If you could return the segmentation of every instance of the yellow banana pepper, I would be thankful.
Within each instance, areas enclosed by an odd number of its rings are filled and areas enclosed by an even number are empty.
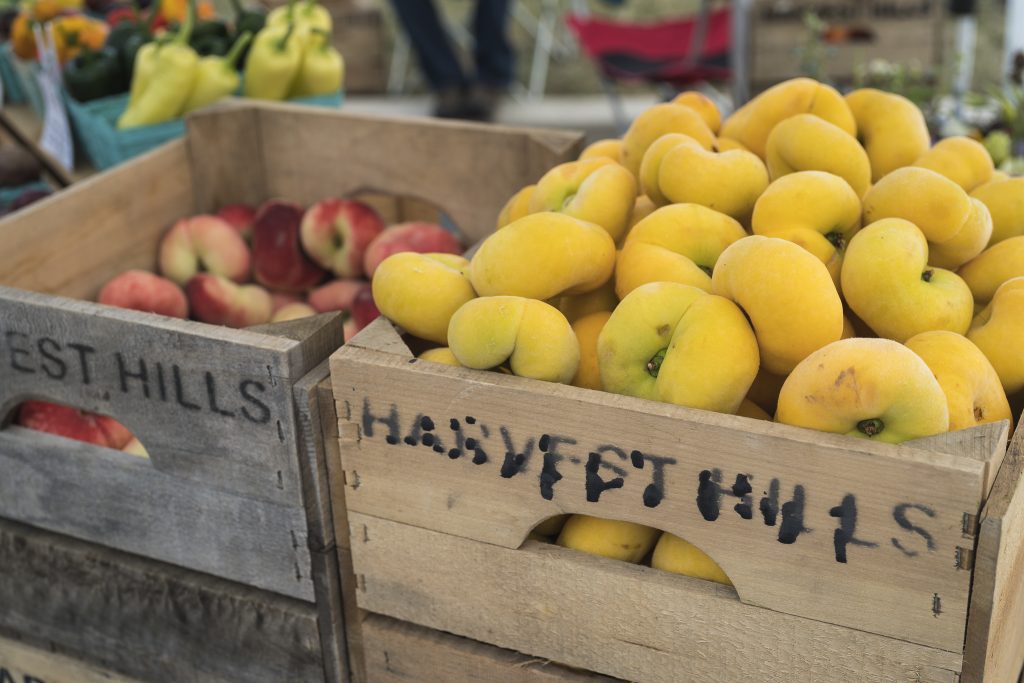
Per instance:
[[[340,91],[344,75],[344,62],[342,56],[329,42],[330,34],[317,30],[312,32],[312,39],[307,45],[299,71],[289,95],[290,98],[316,96],[336,93]]]
[[[313,0],[304,0],[297,2],[293,0],[289,5],[277,7],[268,14],[266,26],[285,26],[292,22],[298,24],[297,31],[303,36],[307,30],[321,30],[330,33],[333,28],[333,20],[327,9]]]
[[[168,43],[158,48],[152,70],[134,102],[130,102],[128,107],[118,120],[117,127],[121,129],[155,124],[174,119],[180,116],[194,86],[198,68],[199,56],[188,44],[195,17],[194,0],[190,0],[189,11],[185,22],[178,34]]]
[[[130,86],[129,105],[134,104],[152,79],[153,72],[157,63],[157,56],[160,45],[158,41],[154,40],[141,46],[136,54]]]
[[[302,48],[298,40],[294,38],[295,25],[267,27],[258,33],[248,54],[244,78],[244,96],[258,99],[281,100],[286,98],[298,73],[302,59]]]
[[[195,84],[184,106],[183,112],[187,113],[206,106],[238,91],[241,80],[237,70],[236,64],[242,52],[253,37],[250,32],[245,32],[235,42],[227,54],[223,57],[213,55],[202,58],[199,62]]]

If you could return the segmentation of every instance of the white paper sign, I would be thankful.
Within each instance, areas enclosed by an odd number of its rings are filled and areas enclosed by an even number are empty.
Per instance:
[[[74,152],[69,121],[60,95],[61,87],[61,71],[56,55],[52,24],[46,24],[47,33],[45,40],[39,25],[34,27],[40,69],[36,76],[43,99],[44,109],[43,127],[39,143],[40,147],[49,154],[68,171],[72,170],[74,165]]]

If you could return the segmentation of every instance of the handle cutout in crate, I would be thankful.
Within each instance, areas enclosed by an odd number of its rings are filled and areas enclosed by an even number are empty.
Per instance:
[[[581,552],[627,563],[647,566],[664,571],[732,586],[732,582],[722,568],[707,552],[686,540],[669,532],[636,523],[577,514],[549,517],[534,527],[524,543],[532,541],[557,545]]]
[[[124,453],[129,456],[149,460],[148,451],[138,438],[125,426],[111,417],[59,403],[39,400],[27,400],[18,405],[8,416],[5,422],[5,428],[12,425],[39,432],[47,433],[65,439],[91,444],[95,446]]]

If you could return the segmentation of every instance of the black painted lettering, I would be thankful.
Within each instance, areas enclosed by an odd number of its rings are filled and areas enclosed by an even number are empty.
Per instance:
[[[67,347],[77,351],[81,380],[84,385],[90,385],[92,374],[90,370],[90,356],[96,352],[96,349],[88,345],[75,343],[68,343]]]
[[[521,451],[516,448],[509,430],[502,425],[500,431],[505,447],[505,456],[500,472],[501,477],[510,478],[521,472],[526,471],[535,446],[535,440],[532,436],[526,440]]]
[[[421,422],[423,415],[419,414],[414,418],[410,432],[403,438],[403,443],[410,446],[418,446],[421,442],[422,431]]]
[[[178,405],[189,410],[200,411],[201,407],[199,404],[189,401],[185,395],[185,388],[182,380],[180,368],[174,363],[171,368],[175,390],[175,398]]]
[[[753,490],[749,482],[750,475],[738,474],[732,488],[732,494],[741,500],[734,506],[734,510],[744,519],[749,520],[753,518],[752,499],[750,495]]]
[[[120,352],[116,352],[115,356],[118,366],[121,393],[130,393],[129,380],[138,380],[141,385],[143,395],[149,399],[149,390],[148,371],[145,360],[140,358],[138,362],[137,370],[133,371],[128,367],[128,363]]]
[[[856,500],[853,495],[848,494],[843,497],[841,504],[830,509],[829,515],[840,520],[839,526],[834,532],[834,544],[836,561],[840,563],[847,563],[847,546],[851,545],[872,548],[876,548],[879,544],[862,540],[855,537],[857,517]]]
[[[927,551],[936,551],[936,542],[931,534],[923,528],[912,523],[907,517],[908,510],[916,510],[931,518],[936,517],[933,509],[927,506],[919,504],[903,503],[894,507],[893,516],[898,525],[905,530],[921,536],[925,540]],[[914,557],[918,555],[918,551],[907,549],[897,538],[893,537],[890,542],[907,557]]]
[[[374,425],[380,423],[388,428],[388,432],[385,438],[386,442],[393,445],[398,444],[400,432],[399,418],[396,404],[391,405],[389,412],[386,416],[375,415],[371,410],[370,401],[367,396],[364,400],[362,423],[362,429],[364,437],[371,438],[374,436]]]
[[[540,450],[544,453],[542,470],[539,479],[541,496],[547,500],[551,500],[554,494],[553,489],[554,485],[564,477],[557,469],[558,463],[565,459],[566,455],[559,452],[559,446],[563,444],[572,445],[578,444],[574,438],[565,436],[544,434],[540,439],[539,444]]]
[[[44,373],[50,378],[59,380],[65,378],[67,374],[67,365],[62,358],[57,355],[61,350],[61,346],[56,340],[46,337],[40,337],[37,341],[37,348],[42,358],[40,366]]]
[[[750,495],[752,491],[749,481],[753,476],[746,474],[737,474],[734,484],[726,490],[722,485],[722,472],[716,469],[702,471],[699,475],[697,502],[698,509],[706,521],[715,521],[719,517],[721,508],[721,499],[723,495],[729,495],[740,500],[733,508],[742,518],[748,520],[753,518],[753,501]]]
[[[26,674],[24,677],[23,683],[47,683],[43,679],[37,678],[37,677]]]
[[[27,334],[13,330],[8,330],[5,334],[6,340],[10,354],[10,365],[13,370],[27,374],[33,374],[37,371],[32,367],[28,363],[32,355],[30,349],[29,338]]]
[[[0,667],[0,683],[18,683],[7,669]]]
[[[589,453],[585,468],[586,476],[585,481],[586,495],[588,502],[598,502],[601,494],[606,490],[623,488],[626,471],[620,467],[604,460],[603,455],[607,453],[614,453],[624,460],[629,460],[625,451],[615,446],[603,445]],[[606,481],[601,478],[599,470],[603,467],[609,469],[619,476]]]
[[[804,526],[805,490],[802,485],[795,485],[793,499],[781,505],[782,519],[778,535],[778,542],[785,544],[793,544],[801,533],[808,533],[812,530]]]
[[[205,371],[205,379],[209,408],[215,413],[227,417],[235,417],[235,412],[221,408],[217,403],[216,380],[212,373]]]
[[[637,469],[644,469],[645,463],[649,461],[652,465],[652,473],[651,482],[645,489],[643,495],[644,505],[649,508],[657,507],[665,496],[664,473],[666,465],[675,465],[678,461],[674,458],[647,454],[634,450],[630,455],[632,465]]]
[[[271,411],[268,405],[258,398],[253,392],[254,390],[261,393],[265,391],[265,386],[260,382],[253,380],[243,380],[240,384],[240,393],[244,400],[251,404],[252,407],[256,409],[255,412],[251,411],[248,406],[242,406],[241,411],[242,415],[251,422],[258,424],[266,424],[270,422],[271,416]],[[396,418],[396,433],[397,431],[397,416]]]
[[[474,454],[472,460],[473,464],[480,465],[488,462],[489,458],[487,452],[482,447],[479,439],[468,438],[466,442],[466,448],[472,450]],[[490,432],[488,427],[484,424],[480,422],[479,427],[482,440],[489,438]],[[477,422],[475,418],[471,417],[466,417],[467,424],[473,425]]]
[[[157,387],[160,399],[166,403],[168,397],[163,365],[159,362],[155,362],[155,366],[157,382]]]
[[[773,478],[770,482],[768,491],[764,491],[764,496],[760,499],[759,507],[765,526],[775,526],[779,510],[779,499],[780,483],[777,478]]]

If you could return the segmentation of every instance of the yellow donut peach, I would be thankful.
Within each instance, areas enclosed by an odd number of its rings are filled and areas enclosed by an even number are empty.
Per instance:
[[[993,230],[988,245],[989,247],[1012,237],[1024,235],[1024,178],[999,178],[984,184],[973,191],[971,196],[985,204],[991,214]]]
[[[1018,236],[1001,241],[985,250],[975,258],[961,266],[958,273],[968,285],[976,302],[983,305],[991,300],[999,287],[1005,282],[1013,278],[1024,276],[1024,236]]]
[[[475,289],[482,296],[509,295],[547,300],[560,295],[580,294],[596,289],[609,280],[614,268],[616,253],[614,241],[604,228],[560,213],[542,212],[523,217],[492,234],[481,243],[470,264],[469,275]]]
[[[964,336],[948,331],[929,331],[914,336],[906,341],[905,345],[923,359],[938,381],[946,397],[949,414],[949,430],[954,431],[1001,420],[1012,420],[1009,404],[997,373],[982,351]]]
[[[1024,389],[1024,308],[1024,276],[1005,281],[996,291],[991,301],[974,319],[967,336],[986,356],[997,373],[1006,393],[1012,395]]]
[[[712,278],[712,291],[735,302],[748,316],[756,334],[762,365],[769,372],[785,375],[809,354],[827,344],[840,339],[843,332],[843,307],[837,290],[826,267],[818,258],[792,242],[777,238],[753,235],[733,243],[719,257]]]
[[[577,371],[571,382],[574,386],[598,390],[602,390],[602,385],[598,361],[597,342],[600,333],[611,316],[611,311],[598,311],[579,318],[572,325],[573,331],[576,335],[580,350],[580,363]]]
[[[945,393],[926,363],[910,349],[892,340],[854,338],[832,343],[810,355],[796,367],[787,379],[780,394],[776,421],[786,424],[891,443],[943,433],[949,429],[949,416]]]
[[[824,171],[844,179],[852,188],[858,198],[864,196],[871,184],[871,166],[867,155],[854,136],[825,120],[810,114],[800,114],[782,121],[771,131],[766,144],[766,161],[771,180],[800,171]]]
[[[639,173],[641,162],[648,147],[661,136],[668,133],[682,133],[694,139],[705,149],[711,149],[715,140],[715,136],[699,113],[688,106],[670,103],[662,103],[649,108],[639,115],[632,123],[623,138],[621,163],[635,175]]]
[[[872,168],[872,181],[876,182],[894,170],[912,164],[929,149],[931,139],[923,114],[917,106],[905,97],[870,88],[861,88],[846,95],[845,100],[856,121],[856,134],[866,150]]]
[[[822,260],[837,286],[846,245],[860,227],[861,205],[859,197],[845,180],[835,175],[820,171],[802,171],[783,176],[771,183],[755,204],[752,219],[752,230],[756,234],[785,239],[801,246]]]
[[[587,146],[581,153],[578,158],[580,160],[585,160],[593,158],[602,157],[608,158],[616,162],[620,160],[621,155],[622,143],[621,139],[615,138],[597,140]]]
[[[576,514],[571,515],[565,523],[557,540],[558,545],[590,554],[634,564],[639,563],[650,551],[661,532],[657,529],[634,523],[616,520],[611,520]]]
[[[464,257],[450,254],[422,254],[411,252],[401,252],[390,256],[380,263],[373,275],[372,292],[374,301],[383,315],[413,335],[440,344],[446,344],[449,319],[462,305],[474,298],[476,294],[466,274],[469,263]]]
[[[916,167],[897,169],[883,178],[863,197],[864,223],[871,223],[884,218],[900,218],[910,221],[919,228],[929,243],[929,263],[939,267],[953,269],[977,256],[987,246],[992,230],[991,218],[986,207],[979,200],[974,200],[957,184],[932,170]]]
[[[547,172],[538,182],[530,200],[530,213],[546,211],[557,212],[599,225],[606,229],[615,242],[625,233],[637,194],[637,185],[635,177],[619,164],[605,157],[598,157],[579,161],[560,164]]]
[[[638,287],[649,282],[665,281],[691,285],[707,291],[711,289],[710,275],[722,251],[732,243],[747,235],[738,222],[726,215],[697,204],[674,204],[656,210],[632,229],[618,257],[615,276],[615,291],[620,300]]]
[[[667,532],[663,532],[655,546],[651,561],[652,568],[732,586],[732,582],[716,562],[698,548],[687,541]]]
[[[422,352],[417,358],[421,360],[453,366],[462,367],[451,351],[449,347],[437,347]]]
[[[994,169],[992,158],[983,145],[974,139],[962,135],[941,140],[914,162],[913,166],[927,168],[937,172],[953,181],[968,193],[991,180]]]
[[[448,330],[449,345],[452,353],[462,366],[477,369],[490,369],[508,362],[513,374],[540,380],[569,384],[577,371],[580,359],[579,345],[571,327],[563,315],[555,308],[541,301],[513,296],[492,296],[470,300],[452,315]]]
[[[973,303],[970,290],[961,278],[953,272],[928,266],[928,244],[922,232],[911,221],[887,217],[861,229],[853,238],[847,248],[841,275],[842,290],[847,303],[856,315],[878,335],[902,342],[919,333],[931,330],[947,330],[961,334],[967,333],[973,311]]]
[[[735,111],[722,125],[720,136],[738,141],[753,153],[764,159],[768,136],[778,123],[795,115],[807,113],[817,116],[835,125],[852,136],[856,135],[857,129],[852,112],[842,96],[833,88],[809,78],[796,78],[778,84],[766,90]]]
[[[742,313],[733,303],[690,286],[667,282],[656,282],[639,287],[619,303],[598,338],[598,359],[603,386],[606,391],[725,413],[734,413],[739,407],[758,370],[758,351],[754,335]]]
[[[500,229],[506,225],[530,214],[530,204],[537,185],[528,185],[520,190],[509,199],[500,212],[496,224],[496,229]]]
[[[695,91],[686,91],[677,95],[671,102],[689,107],[698,113],[707,125],[711,132],[717,135],[719,131],[721,123],[721,118],[719,110],[715,102],[702,93]]]
[[[752,153],[736,150],[718,153],[706,150],[694,141],[682,139],[665,151],[656,142],[651,149],[657,156],[644,170],[646,182],[656,177],[656,186],[645,185],[645,191],[655,203],[696,203],[726,214],[745,224],[749,221],[754,204],[769,183],[768,173],[762,161]]]

